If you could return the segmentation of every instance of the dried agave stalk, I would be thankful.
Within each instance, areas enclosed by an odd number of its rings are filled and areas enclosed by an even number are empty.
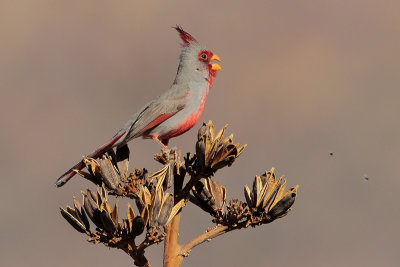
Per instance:
[[[296,198],[298,185],[286,191],[286,181],[281,177],[277,180],[273,169],[260,176],[256,176],[251,189],[246,185],[244,189],[245,202],[238,199],[226,200],[226,188],[211,178],[217,170],[231,165],[247,145],[233,144],[233,135],[223,138],[226,126],[215,135],[213,123],[210,121],[199,129],[195,155],[188,153],[181,163],[179,150],[171,149],[155,155],[154,159],[164,165],[162,168],[149,175],[146,169],[139,169],[129,172],[129,149],[127,145],[109,151],[98,160],[84,157],[83,161],[88,171],[76,171],[78,174],[97,185],[97,191],[87,190],[82,192],[82,205],[74,198],[74,207],[60,208],[62,216],[79,232],[89,236],[88,241],[94,243],[102,243],[110,247],[120,248],[130,255],[137,266],[151,266],[143,254],[148,246],[165,240],[164,255],[164,266],[179,266],[184,257],[188,256],[192,248],[219,235],[234,230],[269,223],[288,214]],[[189,200],[214,217],[212,221],[217,225],[182,246],[178,242],[180,213]],[[126,218],[120,220],[117,200],[112,209],[108,199],[109,195],[128,197],[134,200],[135,207],[128,203]],[[136,245],[136,239],[145,232],[144,241]],[[91,230],[90,220],[95,226],[95,230]],[[173,193],[167,192],[173,184]]]

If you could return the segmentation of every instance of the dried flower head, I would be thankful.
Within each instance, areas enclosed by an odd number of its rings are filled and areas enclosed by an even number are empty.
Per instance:
[[[246,204],[247,203],[245,203],[238,199],[233,199],[231,200],[230,200],[227,206],[227,212],[225,216],[225,221],[227,225],[235,225],[245,218],[249,215],[249,210]]]
[[[110,194],[121,196],[126,196],[132,198],[136,198],[139,193],[142,186],[143,185],[151,187],[151,180],[146,169],[136,169],[130,173],[128,172],[129,162],[129,149],[127,145],[118,147],[115,153],[112,149],[97,160],[90,158],[84,157],[83,161],[86,167],[87,171],[79,170],[75,170],[79,175],[99,186],[103,184]]]
[[[217,170],[231,165],[247,145],[233,144],[233,134],[223,140],[226,125],[215,135],[213,123],[210,121],[199,129],[196,145],[196,155],[187,153],[182,164],[180,150],[163,148],[161,153],[155,154],[154,159],[164,166],[150,175],[146,169],[139,169],[129,172],[129,149],[127,145],[112,149],[98,159],[84,157],[83,161],[88,171],[76,170],[78,174],[97,185],[97,191],[87,190],[82,192],[82,205],[73,197],[74,207],[60,208],[62,216],[79,232],[89,236],[88,241],[94,243],[102,243],[107,246],[121,249],[131,256],[137,266],[151,266],[144,255],[146,247],[165,240],[165,260],[179,264],[184,257],[188,256],[193,247],[229,231],[269,223],[286,215],[295,201],[298,186],[286,191],[286,181],[281,177],[277,180],[273,169],[260,176],[256,176],[251,189],[246,185],[244,190],[246,202],[236,199],[226,201],[226,188],[211,178]],[[176,216],[186,204],[188,199],[213,216],[212,220],[216,225],[184,245],[177,244],[180,216]],[[119,219],[118,199],[112,208],[108,200],[109,195],[127,197],[134,200],[135,206],[128,203],[125,219]],[[136,245],[136,239],[145,232],[144,240]],[[91,230],[90,220],[95,226],[95,231]]]
[[[73,200],[74,204],[74,208],[69,207],[68,205],[66,210],[60,207],[60,211],[62,215],[78,232],[85,233],[90,233],[90,225],[85,211],[80,204],[76,199],[74,196]]]
[[[220,217],[223,215],[226,198],[226,187],[220,186],[218,182],[210,178],[204,179],[204,184],[202,181],[198,181],[196,185],[192,188],[192,192],[198,202],[197,204],[204,210],[211,214],[215,217]]]
[[[179,202],[174,205],[174,199],[172,194],[168,193],[164,193],[163,187],[159,186],[151,193],[147,187],[143,187],[139,196],[136,202],[139,212],[149,230],[152,227],[160,226],[163,227],[169,223],[172,219],[186,203],[184,199],[180,200]]]
[[[297,194],[297,186],[286,191],[286,181],[281,176],[278,180],[275,176],[274,169],[273,167],[272,169],[261,176],[256,176],[254,180],[252,191],[246,184],[244,191],[246,201],[253,215],[262,217],[263,220],[270,221],[285,216],[294,202]]]
[[[204,172],[209,172],[213,173],[218,170],[226,166],[231,166],[234,161],[243,151],[246,145],[240,146],[240,143],[234,144],[233,141],[233,134],[222,140],[227,124],[215,135],[214,127],[212,121],[209,121],[207,124],[203,123],[203,126],[199,129],[198,134],[198,140],[196,144],[196,153],[197,159],[200,165]]]
[[[60,208],[61,213],[66,220],[76,229],[80,232],[91,235],[90,228],[89,219],[97,226],[98,231],[113,234],[122,229],[121,225],[118,224],[118,218],[117,203],[112,211],[107,199],[107,193],[104,186],[103,186],[95,193],[88,189],[87,192],[82,192],[84,210],[79,202],[74,198],[74,209],[67,207],[67,210]]]
[[[74,208],[68,207],[66,209],[60,208],[62,216],[78,231],[86,234],[90,236],[89,241],[95,243],[103,243],[108,246],[114,247],[118,247],[122,244],[126,244],[133,240],[147,229],[146,240],[147,245],[162,241],[164,237],[164,228],[186,203],[183,199],[174,205],[173,195],[164,192],[161,186],[151,192],[144,185],[136,202],[139,212],[138,216],[128,202],[127,218],[120,221],[118,219],[118,203],[117,201],[112,209],[108,201],[106,188],[103,183],[103,187],[98,187],[97,193],[87,189],[87,192],[82,192],[84,209],[74,197]],[[96,226],[96,232],[90,232],[89,218]]]

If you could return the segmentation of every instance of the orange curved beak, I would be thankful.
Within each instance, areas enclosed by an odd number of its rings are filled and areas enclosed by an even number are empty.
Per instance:
[[[221,70],[221,68],[219,64],[215,63],[211,64],[211,69],[215,71]],[[217,61],[221,62],[220,58],[215,54],[214,53],[210,59],[210,61],[216,60]]]

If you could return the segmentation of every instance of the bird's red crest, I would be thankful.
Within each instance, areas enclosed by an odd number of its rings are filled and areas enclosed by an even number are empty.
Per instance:
[[[184,45],[189,46],[191,41],[196,41],[196,39],[188,33],[183,30],[181,26],[177,25],[178,26],[174,27],[179,33],[182,40],[183,40],[184,44]]]

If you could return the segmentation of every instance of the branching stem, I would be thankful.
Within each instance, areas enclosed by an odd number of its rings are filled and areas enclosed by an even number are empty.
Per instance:
[[[219,225],[209,230],[193,239],[186,244],[182,246],[178,254],[181,257],[186,257],[190,254],[191,249],[203,243],[228,232],[246,227],[246,221],[233,226]]]
[[[136,266],[143,267],[151,267],[151,265],[150,263],[144,255],[144,249],[136,250],[138,249],[132,249],[132,245],[134,246],[134,244],[128,244],[127,245],[123,247],[119,247],[123,250],[133,259]]]

